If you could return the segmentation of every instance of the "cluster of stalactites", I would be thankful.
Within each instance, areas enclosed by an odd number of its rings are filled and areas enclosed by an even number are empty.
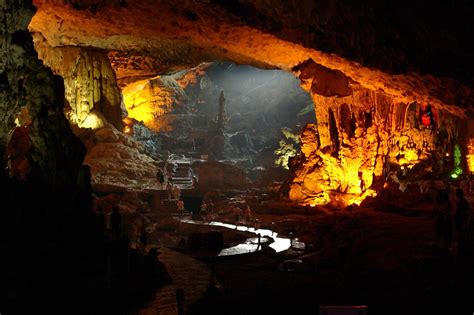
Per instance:
[[[329,203],[334,195],[343,196],[343,204],[360,203],[366,196],[373,196],[377,193],[371,189],[375,179],[385,179],[394,167],[411,168],[422,162],[433,168],[434,161],[445,152],[456,137],[456,124],[453,117],[445,113],[436,112],[425,104],[410,103],[412,104],[394,103],[391,98],[383,94],[358,88],[350,96],[336,97],[325,97],[313,93],[317,125],[307,125],[301,135],[301,155],[293,161],[292,169],[295,175],[290,185],[289,199],[312,205]],[[432,117],[429,123],[426,123],[427,109]]]
[[[59,75],[64,78],[65,94],[65,98],[68,104],[65,108],[65,114],[71,124],[83,128],[98,129],[104,127],[107,122],[112,124],[119,130],[123,128],[122,119],[123,111],[120,91],[117,85],[114,72],[111,66],[107,55],[104,51],[91,49],[82,47],[50,47],[44,38],[38,33],[34,33],[35,44],[35,48],[44,64],[50,67],[54,73]]]

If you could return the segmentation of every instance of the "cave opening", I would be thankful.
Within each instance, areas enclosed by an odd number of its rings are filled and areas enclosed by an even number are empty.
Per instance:
[[[202,162],[225,163],[244,170],[253,180],[262,181],[262,174],[269,175],[272,169],[276,178],[265,176],[267,184],[273,179],[283,181],[289,168],[289,159],[295,157],[299,151],[299,133],[306,124],[315,122],[314,106],[310,95],[301,89],[299,80],[289,73],[279,70],[261,70],[253,67],[226,62],[206,63],[192,69],[187,69],[171,74],[133,82],[122,85],[123,97],[128,116],[125,120],[125,132],[144,145],[150,155],[163,159],[177,156]],[[209,187],[232,183],[231,174],[222,173],[223,179],[216,179],[208,183]],[[202,173],[203,180],[209,175]]]

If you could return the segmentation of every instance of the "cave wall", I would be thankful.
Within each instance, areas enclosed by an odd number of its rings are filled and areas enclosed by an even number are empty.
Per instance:
[[[106,52],[100,50],[83,47],[50,47],[41,34],[35,32],[34,36],[35,48],[44,64],[52,69],[54,73],[59,75],[64,78],[65,92],[65,98],[68,104],[65,109],[66,115],[71,123],[82,128],[90,128],[95,129],[103,127],[106,121],[110,123],[120,130],[123,128],[122,117],[124,115],[120,91],[117,85],[114,71],[111,66]]]
[[[345,194],[343,204],[360,203],[365,197],[375,195],[379,187],[371,189],[374,183],[382,182],[392,175],[392,180],[399,181],[397,172],[402,169],[412,181],[423,180],[429,173],[432,178],[438,178],[446,173],[453,164],[451,158],[445,160],[445,153],[452,154],[454,145],[458,144],[466,154],[468,137],[460,136],[464,127],[462,119],[441,108],[431,109],[432,117],[428,125],[423,124],[423,116],[428,109],[428,104],[415,102],[405,103],[381,91],[373,91],[363,87],[339,71],[326,68],[309,60],[291,69],[300,78],[302,87],[312,95],[317,125],[310,124],[305,127],[301,135],[301,154],[291,162],[293,172],[289,192],[290,199],[311,204],[326,204],[338,194]]]
[[[302,81],[302,86],[312,93],[316,108],[317,125],[307,129],[303,135],[318,141],[309,145],[294,165],[295,177],[290,194],[295,200],[311,197],[322,192],[335,191],[357,194],[368,190],[375,177],[386,175],[382,165],[395,160],[399,164],[414,167],[429,158],[434,145],[444,151],[444,139],[456,139],[457,132],[452,115],[462,118],[472,114],[474,96],[471,81],[455,79],[471,77],[472,62],[467,44],[471,41],[468,30],[472,24],[469,14],[471,6],[465,2],[460,6],[424,3],[420,5],[408,2],[392,6],[374,1],[364,6],[351,1],[310,2],[273,0],[223,1],[186,1],[180,2],[141,0],[121,2],[102,0],[81,1],[35,0],[40,10],[30,25],[30,29],[42,33],[51,46],[89,46],[121,52],[140,52],[157,60],[166,60],[166,67],[157,67],[155,71],[165,72],[180,66],[182,53],[187,50],[192,54],[201,51],[207,55],[196,59],[223,59],[264,68],[278,68],[296,73]],[[407,114],[421,110],[409,108],[415,102],[421,106],[431,105],[439,120],[435,130],[443,136],[434,137],[421,128],[417,119],[406,118]],[[449,77],[434,77],[432,73]],[[117,69],[125,63],[117,62]],[[393,137],[401,137],[396,142]]]
[[[397,102],[385,94],[354,87],[352,93],[346,96],[324,96],[312,92],[315,108],[317,124],[308,124],[301,133],[301,154],[292,163],[293,178],[291,180],[289,195],[290,199],[311,204],[323,204],[329,202],[333,194],[346,193],[346,204],[359,202],[367,196],[376,194],[371,188],[377,180],[383,182],[389,175],[398,173],[401,168],[407,168],[408,177],[413,181],[421,180],[428,174],[437,178],[452,165],[444,161],[445,154],[453,152],[453,144],[463,144],[459,136],[460,128],[459,119],[447,112],[440,111],[434,113],[435,121],[433,126],[424,126],[421,121],[421,115],[426,109],[423,105],[415,103],[407,104]]]
[[[177,116],[171,112],[183,106],[186,98],[184,90],[175,78],[171,76],[158,76],[153,78],[138,81],[128,84],[122,89],[125,106],[129,117],[138,121],[142,121],[147,127],[156,132],[169,132],[173,130],[173,123]]]
[[[64,86],[61,78],[53,75],[50,69],[45,67],[39,59],[33,45],[33,41],[27,27],[29,22],[35,11],[31,1],[1,1],[0,16],[2,41],[0,73],[2,87],[0,91],[0,145],[2,156],[1,164],[2,200],[2,222],[9,237],[17,241],[35,235],[29,241],[33,244],[46,238],[61,235],[84,235],[75,228],[88,213],[78,209],[87,209],[90,204],[90,186],[88,169],[83,167],[82,163],[85,153],[85,147],[72,132],[63,112],[64,96]],[[78,223],[65,226],[76,219]]]

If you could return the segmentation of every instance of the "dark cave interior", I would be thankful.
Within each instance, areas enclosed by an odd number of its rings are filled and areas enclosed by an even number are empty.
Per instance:
[[[164,1],[142,0],[0,0],[1,41],[0,88],[1,217],[0,314],[21,314],[36,311],[63,314],[409,314],[429,313],[471,314],[474,277],[474,176],[474,116],[472,31],[474,7],[472,1],[370,1],[206,0]]]

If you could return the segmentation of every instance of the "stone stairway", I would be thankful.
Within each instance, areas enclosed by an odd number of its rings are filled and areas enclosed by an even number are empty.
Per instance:
[[[191,168],[191,159],[186,158],[182,158],[175,161],[177,167],[173,173],[171,179],[172,183],[177,186],[181,189],[193,189],[193,177],[192,179],[193,174]]]

